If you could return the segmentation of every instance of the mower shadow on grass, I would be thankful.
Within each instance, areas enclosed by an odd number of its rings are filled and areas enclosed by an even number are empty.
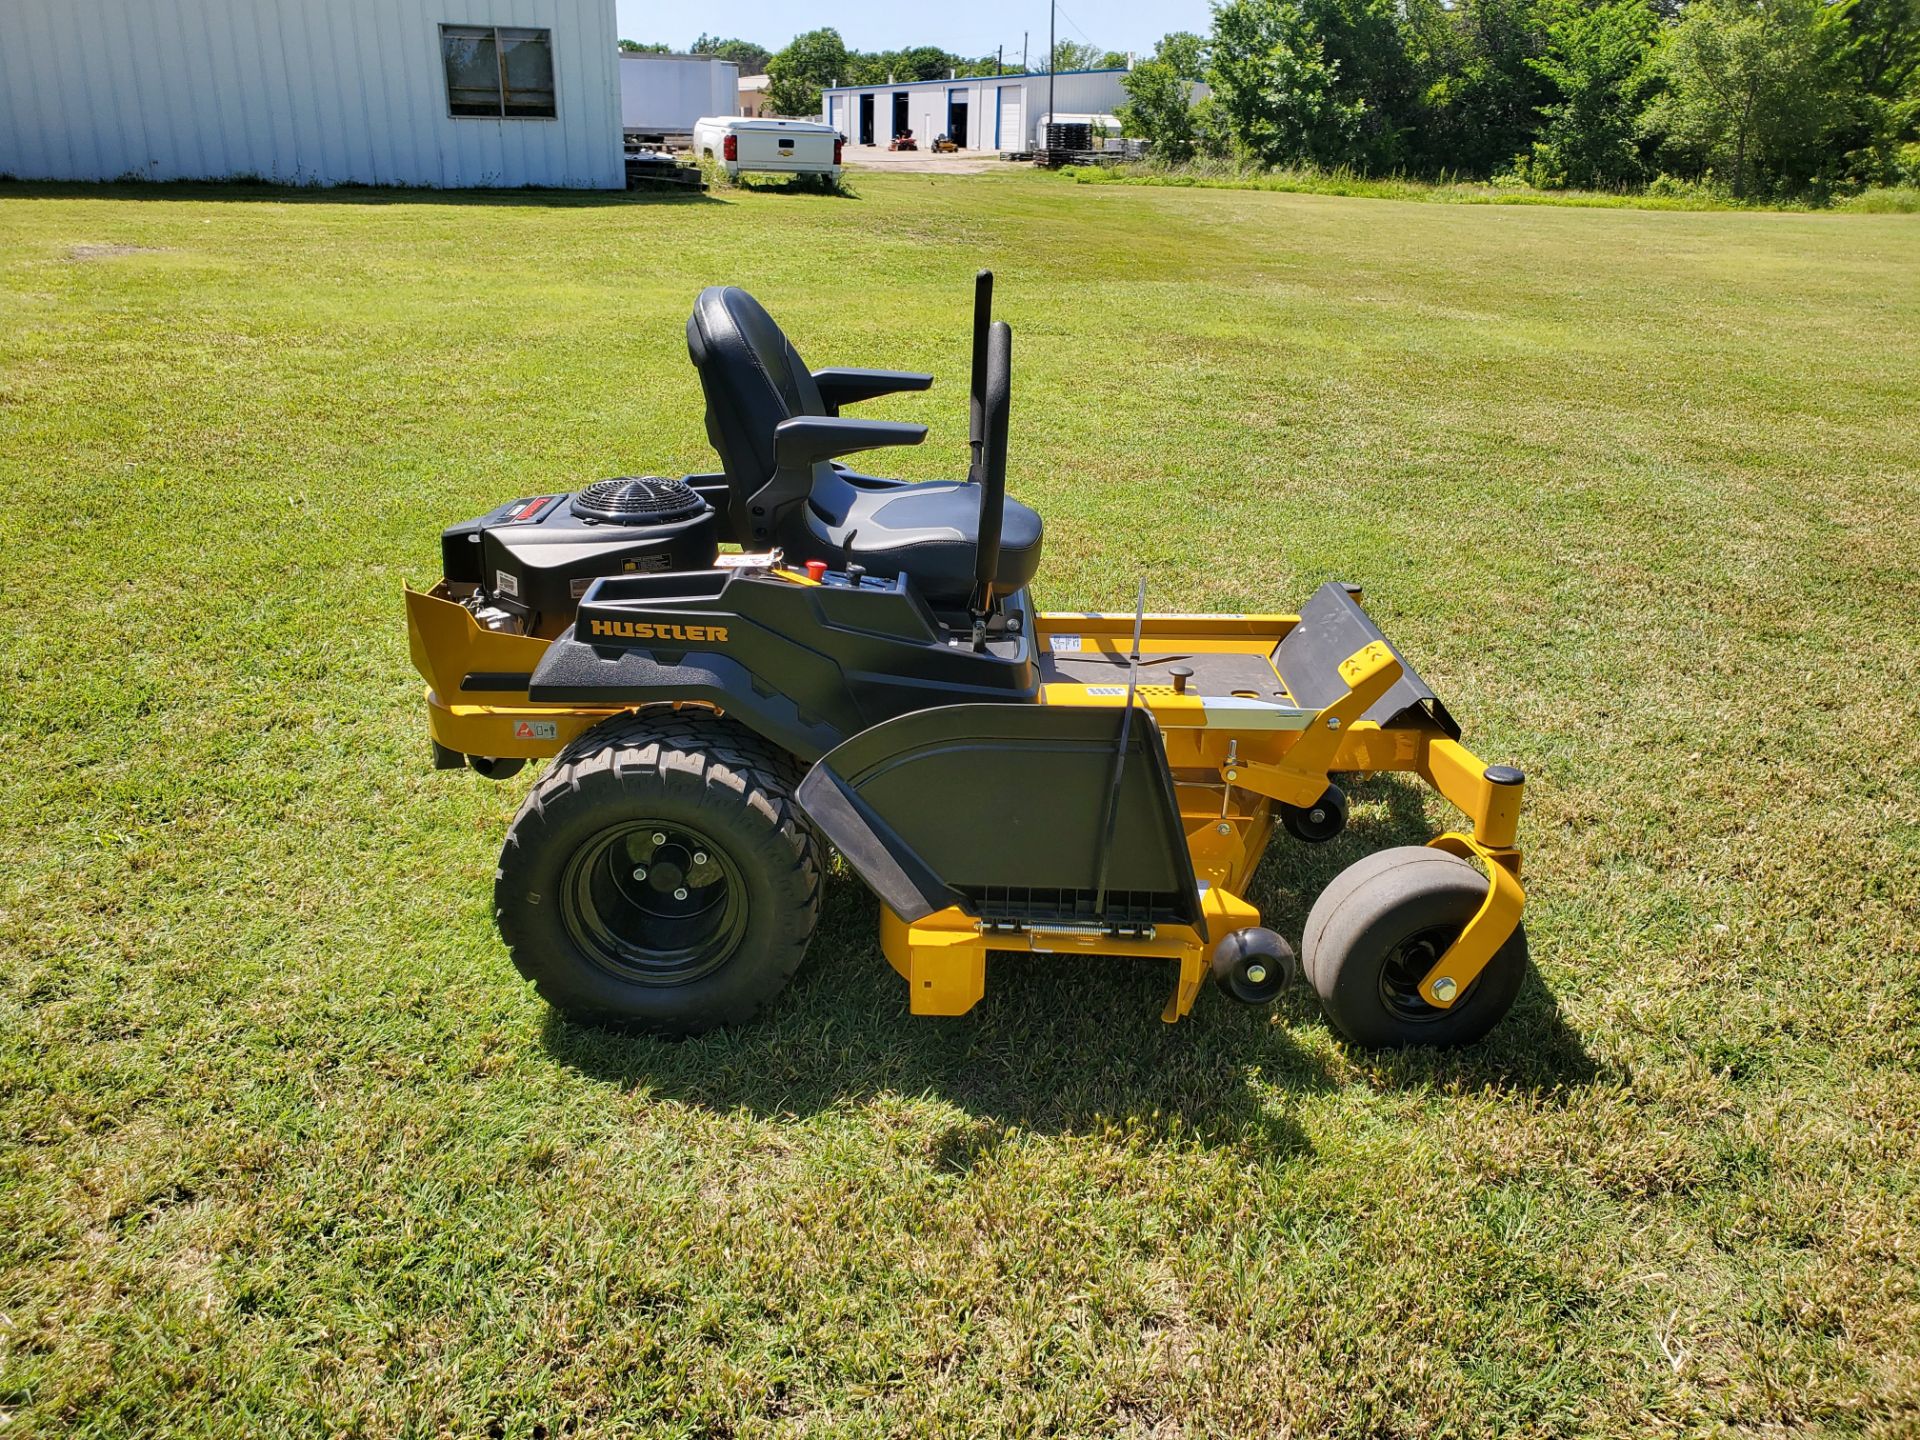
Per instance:
[[[743,1109],[762,1118],[803,1120],[888,1096],[927,1097],[960,1110],[987,1129],[1076,1135],[1121,1130],[1153,1143],[1235,1147],[1260,1156],[1283,1157],[1311,1149],[1289,1111],[1288,1094],[1330,1088],[1327,1072],[1269,1015],[1222,1001],[1171,1027],[1158,1018],[1173,978],[1168,964],[1114,959],[989,959],[987,995],[966,1017],[913,1017],[907,1010],[905,986],[878,951],[871,895],[852,877],[837,873],[830,881],[811,954],[795,982],[767,1013],[744,1027],[679,1042],[590,1030],[548,1013],[542,1039],[553,1058],[589,1077],[722,1113]],[[987,1141],[977,1122],[953,1130],[954,1154],[935,1157],[945,1168],[968,1168]]]
[[[679,1042],[591,1030],[549,1014],[542,1039],[553,1058],[589,1077],[709,1109],[802,1119],[885,1095],[931,1096],[998,1126],[1061,1134],[1121,1130],[1163,1143],[1234,1147],[1273,1159],[1309,1152],[1312,1145],[1290,1112],[1290,1098],[1344,1084],[1320,1047],[1301,1044],[1299,1033],[1325,1024],[1305,987],[1292,987],[1272,1010],[1248,1009],[1210,991],[1187,1019],[1169,1027],[1158,1018],[1173,979],[1170,965],[1149,961],[992,958],[985,999],[967,1016],[936,1020],[907,1014],[905,988],[878,952],[871,895],[850,875],[831,876],[811,954],[792,987],[765,1016],[737,1030]],[[1507,1023],[1490,1039],[1464,1051],[1350,1052],[1375,1085],[1417,1089],[1497,1088],[1548,1094],[1591,1082],[1599,1070],[1562,1019],[1552,994],[1533,974]],[[1255,882],[1255,895],[1280,933],[1298,937],[1314,898],[1345,864],[1387,845],[1419,843],[1434,832],[1414,786],[1385,778],[1354,787],[1355,816],[1347,834],[1319,848],[1278,840]],[[948,1168],[969,1166],[979,1145],[962,1131]]]

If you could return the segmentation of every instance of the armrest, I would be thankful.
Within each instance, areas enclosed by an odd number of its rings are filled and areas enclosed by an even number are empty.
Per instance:
[[[830,414],[837,416],[840,406],[900,392],[929,390],[934,380],[930,374],[884,370],[844,368],[829,368],[812,372],[812,377]]]
[[[883,447],[920,444],[928,435],[923,425],[808,415],[793,417],[779,423],[774,429],[775,469],[770,479],[749,497],[740,511],[743,532],[738,538],[743,545],[758,546],[770,544],[783,532],[786,514],[809,495],[819,463],[844,455]]]
[[[835,417],[801,416],[782,421],[774,430],[777,471],[807,470],[819,462],[862,451],[888,447],[921,444],[928,432],[926,426],[902,422],[868,421]]]

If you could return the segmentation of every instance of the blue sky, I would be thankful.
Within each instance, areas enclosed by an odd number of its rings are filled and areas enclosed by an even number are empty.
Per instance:
[[[844,0],[812,9],[768,0],[738,0],[687,9],[639,0],[616,0],[620,37],[664,42],[681,49],[702,32],[746,38],[778,51],[795,33],[828,24],[839,31],[851,49],[892,50],[915,44],[933,44],[958,54],[984,55],[1003,45],[1011,63],[1017,65],[1023,30],[1030,32],[1030,54],[1037,66],[1046,53],[1048,17],[1047,0],[969,0],[963,5],[903,5],[894,0]],[[1059,35],[1114,50],[1149,52],[1162,34],[1181,29],[1205,33],[1211,21],[1208,0],[1075,0],[1060,11]]]

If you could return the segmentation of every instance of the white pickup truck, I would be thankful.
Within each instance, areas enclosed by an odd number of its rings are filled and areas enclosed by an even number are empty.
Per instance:
[[[842,139],[832,126],[816,122],[723,116],[699,118],[693,128],[693,147],[696,157],[720,164],[729,176],[750,172],[818,175],[836,179],[841,173]]]

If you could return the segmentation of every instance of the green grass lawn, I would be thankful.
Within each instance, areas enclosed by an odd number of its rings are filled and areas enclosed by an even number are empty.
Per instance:
[[[0,891],[0,1435],[1586,1435],[1920,1433],[1920,223],[1909,217],[1470,207],[993,177],[857,176],[857,199],[763,193],[633,202],[0,187],[0,725],[7,846]],[[1345,1049],[1302,995],[1260,1014],[1205,993],[1189,1023],[1159,1022],[1170,974],[1152,965],[999,960],[972,1016],[912,1020],[858,882],[836,873],[807,967],[763,1023],[680,1045],[583,1033],[555,1022],[507,964],[488,909],[496,847],[526,785],[432,772],[399,591],[436,577],[438,529],[517,495],[711,462],[681,328],[699,286],[732,280],[763,298],[812,362],[933,369],[943,384],[869,409],[934,428],[904,472],[952,476],[963,465],[968,280],[989,264],[1016,335],[1012,489],[1048,515],[1043,605],[1126,608],[1143,573],[1154,608],[1291,608],[1327,577],[1351,579],[1490,760],[1525,766],[1533,978],[1496,1037],[1466,1053],[1376,1055]],[[1350,833],[1322,852],[1277,842],[1254,896],[1293,937],[1330,874],[1370,849],[1441,829],[1444,806],[1385,780],[1361,789]]]

